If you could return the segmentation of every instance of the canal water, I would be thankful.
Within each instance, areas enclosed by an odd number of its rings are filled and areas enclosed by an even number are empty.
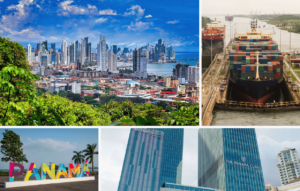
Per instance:
[[[283,126],[298,125],[300,124],[299,111],[281,112],[272,113],[254,112],[250,112],[215,110],[213,112],[213,118],[212,125],[215,126]],[[266,22],[258,20],[258,26],[260,26],[259,30],[266,34],[274,34],[273,39],[277,42],[278,46],[281,51],[289,51],[290,45],[290,33],[287,31],[281,30],[281,42],[280,39],[280,29],[273,25],[267,24]],[[251,19],[243,17],[234,17],[234,19],[231,23],[232,27],[235,25],[231,30],[232,38],[235,32],[239,34],[245,34],[250,28],[250,23]],[[220,21],[226,25],[225,43],[226,45],[230,42],[230,22],[225,20],[225,16],[208,15],[204,15],[214,20],[216,18]],[[300,34],[291,33],[291,51],[300,52]],[[279,100],[286,100],[282,93]],[[206,69],[207,68],[202,68],[202,74]],[[267,27],[262,27],[265,25]]]

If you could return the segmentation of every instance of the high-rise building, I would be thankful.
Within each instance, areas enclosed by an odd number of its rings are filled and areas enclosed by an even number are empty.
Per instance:
[[[117,49],[117,45],[113,45],[113,53],[116,55],[118,51]]]
[[[300,177],[300,158],[299,160],[298,154],[295,148],[285,148],[279,153],[278,154],[278,158],[280,163],[277,166],[280,178],[281,184],[284,185],[295,179]]]
[[[196,86],[196,84],[200,82],[199,79],[199,61],[196,66],[192,67],[193,66],[188,67],[188,85],[191,86]]]
[[[86,50],[87,52],[87,45],[89,44],[86,43],[88,39],[86,38],[82,39],[81,40],[81,63],[83,66],[86,60],[87,56]]]
[[[28,44],[27,49],[27,61],[30,62],[31,62],[31,46],[32,45]]]
[[[137,191],[135,190],[144,191],[159,191],[165,182],[177,184],[181,184],[182,170],[183,140],[184,130],[179,128],[174,129],[170,128],[148,129],[142,129],[139,128],[135,129],[131,129],[129,137],[119,184],[118,191]]]
[[[48,60],[47,56],[41,56],[41,66],[45,67],[45,68],[49,67],[47,65]]]
[[[129,48],[128,47],[124,47],[123,52],[123,54],[129,53]]]
[[[185,80],[188,80],[188,68],[191,66],[187,64],[178,64],[174,67],[176,68],[173,68],[173,79],[185,78]]]
[[[38,51],[39,53],[40,49],[40,43],[37,43],[37,48],[36,48]]]
[[[92,47],[91,49],[92,44],[90,42],[88,45],[88,60],[91,61],[92,61]]]
[[[77,62],[79,58],[78,56],[79,46],[78,41],[75,41],[74,44],[74,63],[78,63]]]
[[[120,52],[121,50],[120,46],[117,50],[117,52]]]
[[[46,41],[42,41],[42,45],[45,45],[45,50],[47,50],[48,52],[47,40]]]
[[[107,54],[106,43],[105,36],[100,34],[100,41],[98,45],[97,46],[97,63],[98,69],[99,67],[101,71],[107,71],[108,67]]]
[[[226,129],[211,128],[207,129],[201,128],[198,135],[198,186],[213,188],[226,191],[265,191],[264,181],[258,146],[255,129],[234,129],[224,128]]]
[[[55,43],[51,43],[51,49],[56,50],[56,46]]]
[[[62,52],[61,65],[67,65],[67,43],[64,39],[62,43],[62,49],[61,47]]]
[[[147,51],[145,49],[141,50],[137,49],[133,51],[133,59],[132,57],[133,63],[133,71],[135,72],[135,76],[139,78],[147,78],[147,62],[146,53]]]
[[[110,72],[116,72],[117,70],[117,55],[115,55],[112,51],[108,51],[108,67],[110,68],[108,68]]]

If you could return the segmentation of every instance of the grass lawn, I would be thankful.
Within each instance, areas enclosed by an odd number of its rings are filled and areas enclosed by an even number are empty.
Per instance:
[[[297,81],[295,76],[291,73],[292,81]],[[286,71],[286,73],[287,75],[290,75],[290,72],[289,71]],[[297,73],[298,74],[298,73]],[[299,76],[299,75],[298,75]]]
[[[225,75],[226,70],[224,69],[221,70],[219,75]],[[299,70],[299,72],[300,72],[300,71]]]

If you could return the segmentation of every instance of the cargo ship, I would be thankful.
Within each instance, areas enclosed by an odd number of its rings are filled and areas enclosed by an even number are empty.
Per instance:
[[[216,18],[215,21],[212,22],[208,24],[207,25],[202,31],[202,67],[208,67],[213,59],[214,59],[215,55],[223,52],[224,48],[225,32],[225,25],[220,23]]]
[[[232,95],[246,101],[260,103],[273,102],[279,94],[280,85],[283,81],[283,55],[278,49],[278,44],[272,40],[273,34],[265,34],[257,31],[257,20],[251,20],[251,31],[249,31],[245,34],[236,34],[234,41],[232,44],[232,50],[229,56],[230,68],[230,81],[232,85]]]
[[[225,21],[233,21],[233,16],[228,15],[226,16],[225,17]]]

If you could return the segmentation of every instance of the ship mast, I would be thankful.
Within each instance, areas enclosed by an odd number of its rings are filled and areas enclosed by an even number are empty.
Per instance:
[[[256,51],[256,59],[257,57],[256,61],[257,60],[255,64],[256,66],[256,80],[260,81],[258,80],[260,80],[259,75],[259,51]]]

